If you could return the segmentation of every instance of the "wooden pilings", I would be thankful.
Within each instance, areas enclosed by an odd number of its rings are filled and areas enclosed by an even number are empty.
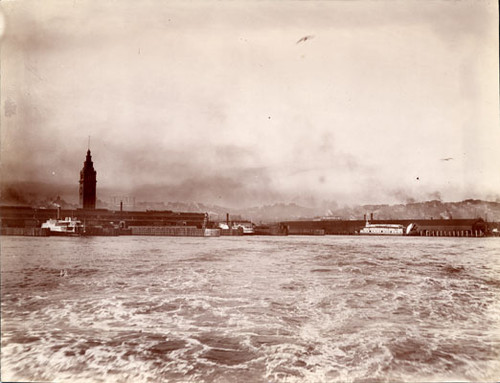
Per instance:
[[[40,236],[44,237],[50,235],[50,230],[46,228],[39,228],[31,227],[27,228],[7,227],[2,227],[0,234],[3,236],[31,236],[40,237]]]
[[[205,237],[205,230],[194,227],[184,226],[130,226],[132,236],[133,235],[160,236],[178,236],[201,237]]]
[[[485,235],[483,231],[479,230],[420,230],[420,236],[437,237],[482,237]]]

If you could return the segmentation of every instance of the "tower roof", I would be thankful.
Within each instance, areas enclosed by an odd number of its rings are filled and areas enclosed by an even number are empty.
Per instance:
[[[88,149],[87,152],[86,157],[86,161],[84,162],[88,163],[90,163],[88,162],[92,163],[92,158],[90,149]]]

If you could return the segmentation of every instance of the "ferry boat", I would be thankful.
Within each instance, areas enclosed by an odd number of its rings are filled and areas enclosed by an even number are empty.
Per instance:
[[[49,229],[51,235],[63,235],[69,236],[80,235],[84,232],[84,227],[81,222],[75,218],[69,217],[65,217],[65,220],[55,219],[50,219],[41,225],[42,229],[43,228]]]
[[[254,234],[255,233],[254,226],[251,221],[243,221],[241,222],[234,222],[233,225],[233,229],[240,229],[240,227],[243,231],[243,234],[246,235]]]
[[[398,224],[371,224],[368,222],[366,222],[365,227],[360,230],[360,234],[365,235],[391,235],[400,236],[404,235],[405,231],[405,226]]]
[[[244,235],[248,235],[255,234],[254,224],[252,222],[248,221],[235,221],[237,222],[232,222],[231,230],[241,230]],[[219,223],[218,228],[224,230],[230,230],[230,226],[226,223],[223,222]]]

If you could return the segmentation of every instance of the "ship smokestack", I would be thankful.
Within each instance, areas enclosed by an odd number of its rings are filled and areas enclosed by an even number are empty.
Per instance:
[[[364,216],[363,220],[366,221],[366,214],[364,214]]]
[[[370,216],[370,221],[373,221],[373,213],[371,213]]]
[[[229,213],[226,213],[226,221],[228,228],[229,226]]]
[[[120,212],[124,211],[123,210],[123,201],[120,201]]]
[[[61,207],[59,206],[57,206],[57,220],[58,220],[62,219],[60,218],[61,214]]]

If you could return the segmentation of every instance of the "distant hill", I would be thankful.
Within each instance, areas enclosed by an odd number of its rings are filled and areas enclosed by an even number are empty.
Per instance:
[[[458,202],[444,202],[436,200],[431,201],[391,205],[367,205],[338,209],[334,210],[332,214],[348,219],[362,219],[365,213],[369,216],[372,212],[375,219],[444,219],[449,219],[453,218],[458,219],[475,218],[480,217],[492,221],[500,221],[500,202],[493,202],[469,199]]]
[[[500,221],[500,202],[492,202],[471,199],[459,202],[429,201],[405,204],[387,205],[366,205],[337,208],[339,207],[316,209],[303,207],[293,204],[277,204],[241,210],[237,213],[243,216],[250,217],[256,222],[263,221],[274,221],[308,219],[320,217],[338,219],[363,219],[365,215],[369,218],[371,213],[375,219],[457,219],[476,218],[480,217],[492,221]]]
[[[405,204],[387,205],[383,204],[377,205],[362,205],[349,207],[315,208],[305,207],[292,203],[280,203],[241,209],[198,203],[178,202],[143,204],[137,205],[143,210],[150,209],[201,212],[208,212],[213,219],[224,220],[227,212],[231,219],[239,219],[243,218],[251,220],[255,223],[266,222],[274,222],[288,220],[298,220],[325,217],[337,219],[363,219],[365,214],[368,218],[372,213],[375,219],[459,219],[476,218],[480,217],[492,221],[500,221],[500,202],[492,202],[470,199],[459,202],[443,202],[438,200]]]
[[[164,210],[198,212],[208,212],[213,220],[225,220],[227,212],[231,219],[249,219],[256,223],[274,222],[288,220],[296,220],[326,217],[341,219],[363,219],[365,213],[368,217],[373,213],[375,219],[428,219],[475,218],[480,217],[489,221],[500,222],[500,202],[495,202],[470,199],[458,202],[443,202],[438,200],[390,205],[382,204],[350,206],[340,207],[334,202],[325,204],[320,208],[305,207],[292,203],[283,203],[245,208],[232,208],[195,202],[137,202],[134,210]],[[50,208],[58,205],[64,208],[74,209],[78,207],[78,185],[55,185],[47,183],[27,182],[21,182],[13,184],[2,184],[0,190],[0,205],[24,205]],[[104,190],[102,200],[98,200],[97,207],[102,208],[117,209],[106,201],[106,194],[112,195],[113,192]]]

